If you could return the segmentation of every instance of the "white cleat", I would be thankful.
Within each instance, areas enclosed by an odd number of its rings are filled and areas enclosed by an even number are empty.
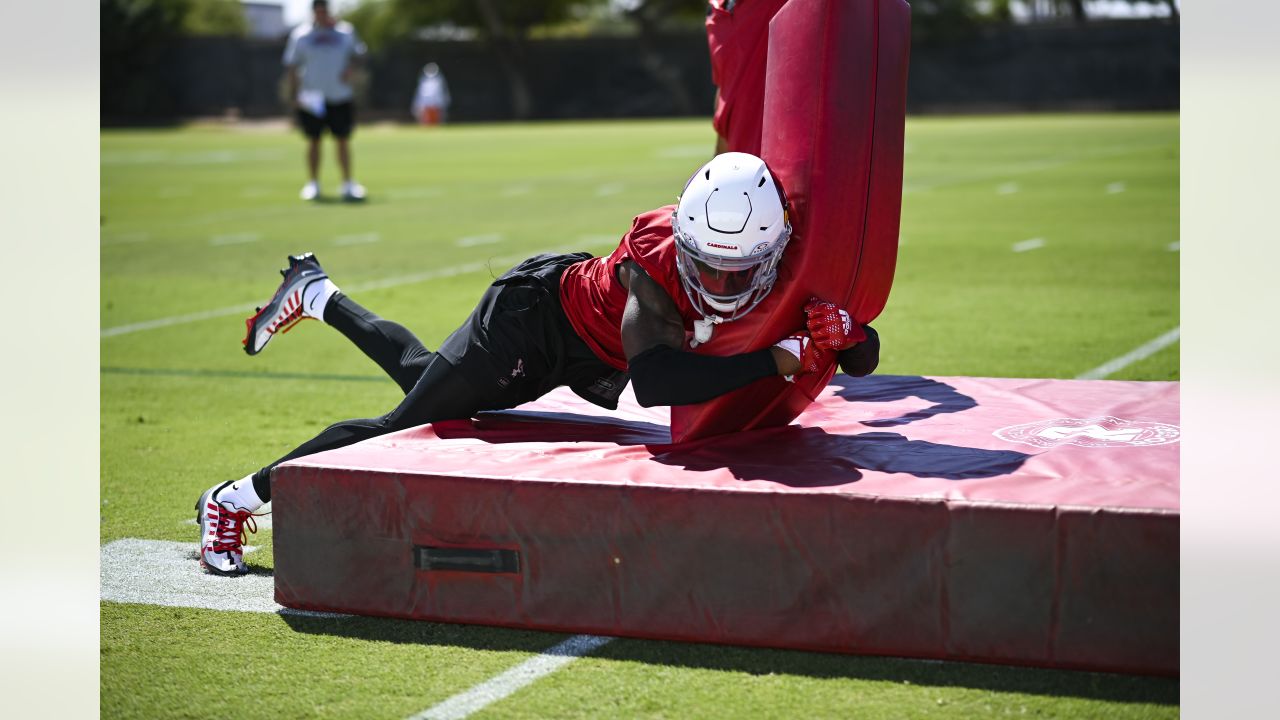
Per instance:
[[[247,354],[254,355],[261,351],[275,334],[287,332],[301,320],[319,318],[309,314],[303,304],[305,290],[310,283],[326,279],[327,275],[311,252],[288,257],[289,267],[281,270],[283,281],[271,299],[252,316],[246,319],[246,335],[242,343]]]
[[[342,200],[349,202],[360,202],[365,200],[366,196],[366,192],[364,187],[355,181],[345,181],[342,186]]]
[[[320,195],[320,189],[317,181],[310,181],[304,186],[300,192],[300,198],[305,201],[315,201]]]
[[[208,489],[200,498],[196,505],[197,517],[201,533],[200,564],[212,573],[223,575],[243,575],[249,571],[243,559],[243,544],[246,538],[246,532],[257,532],[256,524],[250,511],[232,507],[230,503],[219,502],[217,498],[220,491],[231,485],[231,480]]]

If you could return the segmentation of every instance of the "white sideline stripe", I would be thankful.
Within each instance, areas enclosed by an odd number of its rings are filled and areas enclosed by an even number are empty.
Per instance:
[[[1167,250],[1171,252],[1180,252],[1180,241],[1174,241],[1176,242],[1169,243],[1166,247]]]
[[[505,698],[524,687],[610,642],[614,638],[588,635],[576,635],[546,650],[538,656],[524,662],[490,679],[413,716],[408,720],[461,720],[491,704]]]
[[[284,607],[274,602],[274,577],[268,574],[252,574],[236,577],[216,576],[205,571],[197,564],[195,536],[187,543],[129,538],[111,541],[100,548],[100,599],[113,602],[232,611],[285,614],[318,617],[350,617],[342,614],[297,610]],[[246,555],[253,551],[252,546],[246,546]]]
[[[1125,183],[1121,182],[1114,182],[1106,185],[1106,190],[1107,194],[1116,194],[1124,192],[1126,189]]]
[[[392,277],[348,285],[347,290],[358,292],[399,286],[476,272],[491,268],[505,270],[503,266],[518,262],[540,252],[558,253],[577,251],[579,247],[546,249],[525,254],[506,256],[407,275]],[[111,327],[101,330],[100,339],[142,331],[239,314],[254,311],[255,303],[245,303],[239,305]]]
[[[381,235],[375,231],[370,233],[365,233],[336,236],[333,241],[333,245],[340,246],[375,243],[381,239]]]
[[[1021,241],[1012,245],[1012,251],[1020,253],[1037,249],[1043,247],[1045,244],[1045,240],[1041,238],[1032,238],[1027,240]]]
[[[209,240],[211,245],[220,246],[249,243],[259,240],[262,236],[258,233],[248,232],[238,233],[216,235]]]
[[[1179,341],[1180,337],[1180,326],[1179,326],[1119,357],[1113,359],[1091,370],[1077,376],[1076,379],[1103,379],[1134,363],[1147,358],[1174,343]]]
[[[1005,195],[1017,193],[1020,189],[1018,183],[1012,182],[1005,183],[997,187],[996,192],[1000,195]]]

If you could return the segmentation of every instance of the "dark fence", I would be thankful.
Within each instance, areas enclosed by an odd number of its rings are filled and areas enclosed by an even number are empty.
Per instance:
[[[1090,109],[1176,109],[1179,104],[1179,25],[1167,22],[1116,22],[1077,25],[986,28],[946,43],[917,43],[912,52],[907,110],[914,113]],[[592,38],[531,42],[518,63],[531,100],[530,119],[596,118],[709,115],[713,100],[705,35],[689,33],[663,36],[646,45],[640,38]],[[235,114],[245,117],[279,116],[285,110],[280,85],[283,42],[228,38],[185,38],[162,48],[150,48],[146,63],[134,57],[102,56],[102,121],[104,125],[165,123],[183,118]],[[368,58],[367,82],[360,90],[362,117],[406,118],[419,70],[428,61],[436,61],[446,73],[453,98],[452,121],[506,120],[515,117],[511,75],[486,46],[478,42],[415,42],[389,48]]]

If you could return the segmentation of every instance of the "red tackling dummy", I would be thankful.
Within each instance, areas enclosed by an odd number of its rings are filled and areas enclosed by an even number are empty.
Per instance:
[[[893,278],[900,221],[906,86],[911,11],[904,0],[790,0],[770,21],[761,155],[785,190],[792,208],[793,234],[771,295],[745,319],[717,326],[711,341],[695,349],[701,353],[724,355],[759,350],[806,326],[802,307],[814,296],[844,307],[860,325],[871,322],[884,308]],[[799,376],[794,384],[773,377],[702,404],[671,408],[672,441],[682,442],[745,429],[783,425],[797,417],[836,372],[833,365],[822,372]]]

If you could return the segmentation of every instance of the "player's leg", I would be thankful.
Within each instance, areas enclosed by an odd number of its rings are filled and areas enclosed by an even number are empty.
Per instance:
[[[379,317],[339,291],[312,253],[289,257],[289,267],[281,271],[284,279],[274,295],[256,314],[246,320],[247,332],[243,343],[247,354],[254,355],[261,351],[274,336],[285,333],[301,320],[316,319],[334,327],[376,363],[407,393],[414,387],[426,366],[430,352],[412,332],[398,323]]]
[[[343,179],[342,188],[342,199],[348,201],[361,201],[365,199],[365,189],[354,180],[350,144],[350,138],[354,130],[355,122],[353,101],[327,105],[327,124],[335,140],[338,162]]]
[[[307,147],[305,156],[308,181],[300,192],[300,197],[304,200],[312,201],[319,197],[319,185],[320,141],[325,125],[324,120],[300,108],[297,112],[297,119],[300,127],[306,139]]]
[[[480,410],[493,407],[495,403],[481,396],[465,378],[443,357],[432,352],[418,382],[394,410],[378,418],[346,420],[332,425],[288,454],[239,481],[228,481],[207,490],[198,501],[196,508],[201,530],[201,563],[213,572],[223,574],[242,574],[248,570],[243,561],[242,531],[251,521],[253,513],[271,499],[271,469],[287,460],[347,446],[373,437],[435,421],[470,417]]]

